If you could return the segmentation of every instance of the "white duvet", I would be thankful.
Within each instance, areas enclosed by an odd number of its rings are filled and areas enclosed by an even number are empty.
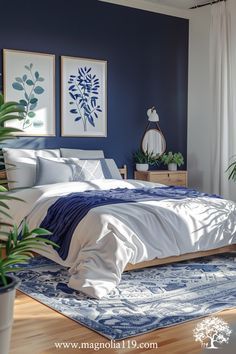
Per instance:
[[[217,248],[236,243],[236,203],[216,198],[197,198],[176,200],[172,199],[157,201],[151,201],[103,206],[91,209],[78,225],[73,235],[69,250],[68,256],[64,262],[52,247],[47,247],[47,252],[39,252],[56,262],[69,267],[70,277],[69,286],[82,292],[92,297],[101,298],[110,292],[118,285],[123,271],[128,263],[136,263],[153,259],[179,255],[187,253]],[[18,191],[13,194],[25,200],[24,204],[16,202],[10,202],[11,214],[18,225],[26,215],[27,221],[31,229],[38,227],[46,215],[49,207],[61,196],[72,192],[96,189],[126,188],[155,187],[159,185],[153,183],[130,180],[125,181],[119,180],[95,180],[88,182],[74,182],[35,187]]]

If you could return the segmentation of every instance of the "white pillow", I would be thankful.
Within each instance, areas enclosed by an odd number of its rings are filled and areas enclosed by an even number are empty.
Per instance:
[[[37,168],[36,185],[41,185],[52,184],[56,183],[69,182],[73,181],[77,172],[78,167],[77,162],[79,162],[79,159],[73,158],[47,158],[37,157]]]
[[[74,149],[62,148],[60,149],[61,153],[61,156],[64,157],[68,158],[69,157],[85,159],[95,159],[104,158],[104,152],[101,150],[90,150]]]
[[[80,160],[76,158],[45,158],[37,157],[37,174],[36,185],[41,185],[58,183],[76,181],[89,181],[95,179],[105,179],[105,178],[100,160]]]
[[[60,157],[60,149],[51,149],[39,150],[25,149],[3,148],[4,164],[5,162],[9,189],[21,188],[25,188],[34,186],[36,181],[36,162],[37,156],[49,157]]]

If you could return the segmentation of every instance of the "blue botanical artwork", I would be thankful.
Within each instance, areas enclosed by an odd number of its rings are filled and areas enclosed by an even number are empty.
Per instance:
[[[40,97],[44,92],[45,90],[42,83],[46,80],[42,77],[37,69],[34,69],[33,62],[28,65],[24,65],[25,72],[22,73],[22,76],[17,76],[12,84],[13,89],[22,92],[22,98],[18,101],[21,105],[25,106],[26,112],[22,114],[22,119],[23,123],[22,128],[25,129],[30,127],[33,125],[36,129],[36,127],[40,127],[44,124],[43,121],[33,119],[36,117],[36,112],[39,102]]]
[[[91,67],[83,66],[85,67],[78,67],[78,75],[70,74],[68,82],[69,86],[68,89],[70,97],[70,112],[73,116],[75,122],[82,123],[84,132],[86,132],[88,128],[88,124],[94,127],[96,126],[96,122],[99,118],[99,114],[102,110],[99,101],[99,93],[100,83],[97,75],[93,73]]]

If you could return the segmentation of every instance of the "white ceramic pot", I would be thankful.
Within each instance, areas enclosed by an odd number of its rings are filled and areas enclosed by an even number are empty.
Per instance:
[[[148,171],[149,167],[149,164],[143,164],[137,163],[136,166],[136,170],[139,171]]]
[[[175,163],[172,163],[168,164],[168,170],[171,171],[176,171],[177,169],[177,164]]]
[[[5,287],[0,285],[0,354],[8,354],[10,350],[11,328],[12,328],[13,316],[14,303],[16,287],[17,286],[19,282],[16,278],[11,276],[12,277],[7,277],[9,284]]]

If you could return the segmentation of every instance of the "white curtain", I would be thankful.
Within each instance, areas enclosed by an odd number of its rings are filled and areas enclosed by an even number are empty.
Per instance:
[[[211,155],[211,174],[212,192],[219,194],[226,198],[236,200],[236,184],[228,181],[228,176],[226,170],[233,155],[236,155],[236,97],[235,93],[236,84],[236,80],[235,76],[236,72],[235,50],[236,32],[231,22],[232,15],[234,14],[236,19],[236,12],[234,13],[235,0],[229,0],[220,2],[211,6],[211,20],[210,43],[210,80],[212,97],[211,102],[212,130],[211,141],[212,148]]]

